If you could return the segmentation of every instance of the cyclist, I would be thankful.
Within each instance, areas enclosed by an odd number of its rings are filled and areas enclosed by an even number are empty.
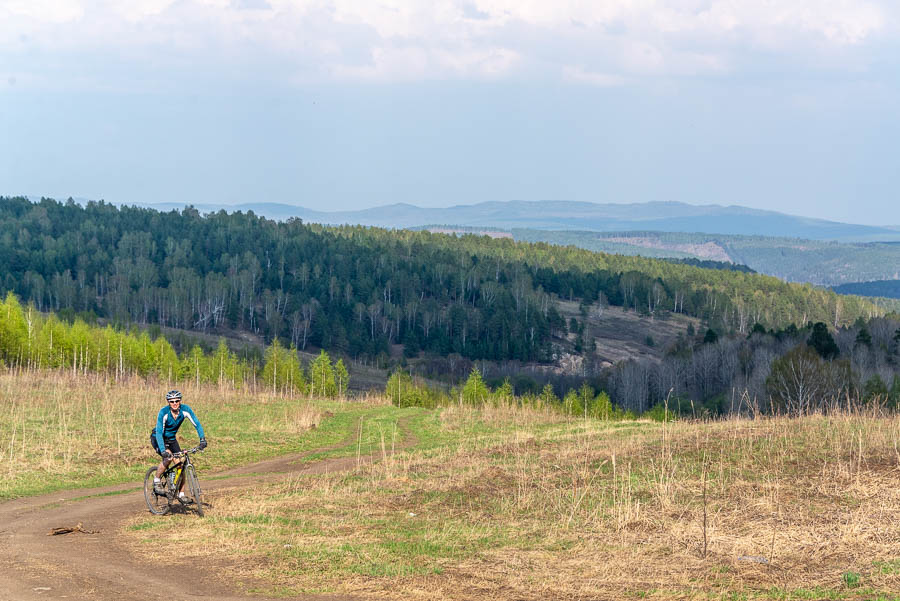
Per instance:
[[[202,426],[194,413],[188,405],[181,405],[182,395],[179,390],[171,390],[166,395],[167,406],[162,407],[158,414],[156,426],[151,433],[151,444],[156,452],[163,458],[158,467],[154,479],[154,489],[157,494],[167,494],[160,479],[174,457],[172,454],[182,452],[175,435],[186,417],[194,426],[200,439],[199,447],[202,451],[207,447],[207,443]],[[183,501],[187,500],[184,491],[184,481],[182,481],[178,496]],[[180,457],[175,463],[180,463]]]

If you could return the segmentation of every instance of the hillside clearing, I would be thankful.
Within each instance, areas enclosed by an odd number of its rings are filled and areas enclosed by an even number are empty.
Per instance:
[[[661,317],[653,317],[616,306],[605,307],[600,312],[596,306],[592,306],[587,316],[587,324],[591,340],[596,343],[595,359],[612,365],[624,360],[635,359],[648,359],[659,360],[667,349],[676,341],[679,335],[684,336],[690,324],[699,331],[701,320],[682,314],[666,313]],[[559,312],[567,321],[573,318],[583,321],[578,302],[571,301],[559,301]],[[652,345],[647,343],[652,339]]]

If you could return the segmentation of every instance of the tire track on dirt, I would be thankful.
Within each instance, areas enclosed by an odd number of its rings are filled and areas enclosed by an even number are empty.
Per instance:
[[[35,497],[18,499],[0,504],[0,601],[30,601],[50,599],[135,600],[177,600],[266,601],[269,597],[241,594],[232,583],[223,582],[222,573],[229,565],[200,562],[189,564],[178,563],[177,549],[162,549],[157,563],[149,563],[130,554],[120,535],[122,521],[147,511],[141,489],[132,483],[98,488],[63,491]],[[298,463],[314,454],[345,448],[356,441],[357,432],[352,432],[342,442],[302,453],[265,460],[201,478],[204,492],[216,492],[296,475],[312,475],[344,471],[375,462],[392,453],[413,447],[418,442],[409,429],[407,416],[397,421],[402,443],[394,448],[366,455],[324,459],[308,463]],[[47,534],[53,527],[72,526],[79,523],[96,534],[75,533],[57,536]],[[356,598],[330,595],[307,595],[296,599],[342,601]]]

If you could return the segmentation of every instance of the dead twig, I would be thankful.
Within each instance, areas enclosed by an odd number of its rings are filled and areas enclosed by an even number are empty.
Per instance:
[[[74,532],[79,532],[85,534],[96,534],[100,531],[96,531],[88,530],[84,529],[82,523],[80,522],[73,527],[62,527],[53,529],[47,533],[48,536],[53,535],[59,535],[66,534]]]

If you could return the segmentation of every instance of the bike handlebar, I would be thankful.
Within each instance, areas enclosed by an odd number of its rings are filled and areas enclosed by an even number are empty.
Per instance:
[[[187,455],[202,451],[198,445],[196,447],[176,453],[172,454],[173,458],[179,457],[183,457]]]

